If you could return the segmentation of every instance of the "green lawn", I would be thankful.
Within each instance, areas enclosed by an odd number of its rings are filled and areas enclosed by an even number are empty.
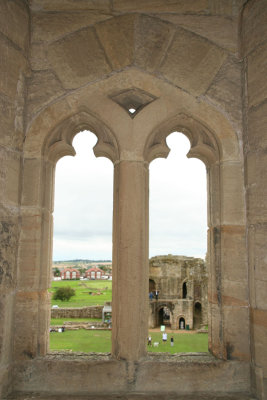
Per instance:
[[[75,352],[111,352],[111,331],[101,330],[85,330],[81,329],[76,331],[66,331],[63,333],[50,333],[50,350],[71,350]],[[188,352],[208,352],[208,334],[173,334],[174,340],[174,346],[170,347],[170,334],[168,334],[168,340],[166,344],[163,344],[161,338],[162,337],[161,333],[151,333],[152,338],[152,342],[159,342],[159,347],[148,347],[148,351],[157,352],[167,352],[171,353]]]
[[[186,352],[208,352],[208,334],[194,333],[193,334],[189,333],[176,333],[172,334],[168,333],[168,338],[167,342],[163,345],[162,338],[162,333],[158,332],[154,332],[151,334],[152,338],[152,346],[148,347],[148,351],[155,352],[170,352],[171,354],[175,353]],[[174,339],[174,346],[171,348],[170,339],[172,335]],[[155,342],[159,342],[159,346],[154,348],[153,344]]]
[[[63,281],[52,281],[51,286],[50,292],[55,292],[56,288],[64,286],[69,286],[75,289],[75,296],[68,301],[53,300],[51,297],[51,305],[56,305],[67,308],[71,307],[82,307],[96,305],[102,305],[106,302],[111,301],[112,297],[112,282],[104,280],[86,281],[82,281],[78,280],[76,281],[67,280]]]
[[[64,325],[65,322],[100,322],[102,321],[102,319],[92,318],[51,318],[51,319],[50,325]]]
[[[111,331],[103,330],[87,330],[81,329],[76,331],[66,331],[63,333],[53,332],[55,333],[50,333],[50,350],[71,350],[75,352],[111,352]]]

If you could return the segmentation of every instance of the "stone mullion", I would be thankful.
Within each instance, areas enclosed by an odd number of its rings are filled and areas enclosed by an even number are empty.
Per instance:
[[[212,164],[207,171],[207,182],[208,194],[207,198],[208,202],[208,232],[207,247],[208,279],[208,283],[209,319],[208,323],[209,329],[209,350],[216,356],[223,359],[223,337],[222,320],[221,287],[221,243],[220,230],[221,216],[220,181],[220,166],[217,164]]]
[[[15,337],[14,350],[16,358],[31,358],[37,355],[45,354],[48,348],[49,316],[50,310],[47,290],[50,285],[51,269],[49,266],[51,263],[52,238],[51,234],[52,224],[52,217],[54,166],[50,163],[41,159],[24,159],[24,171],[22,193],[21,222],[21,232],[19,246],[17,287],[15,321],[16,326],[21,335]]]
[[[134,161],[121,161],[115,165],[114,180],[113,257],[113,297],[112,301],[113,325],[112,353],[116,358],[131,361],[140,360],[146,353],[146,341],[148,326],[148,284],[149,280],[148,271],[148,168],[146,163]]]

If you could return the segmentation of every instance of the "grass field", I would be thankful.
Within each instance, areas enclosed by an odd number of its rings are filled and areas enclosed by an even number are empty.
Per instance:
[[[51,318],[51,320],[50,325],[54,325],[52,326],[59,325],[64,325],[65,322],[85,322],[101,322],[102,320],[103,319],[91,318]]]
[[[66,331],[63,333],[50,333],[50,350],[71,350],[75,352],[111,352],[111,331],[101,330],[85,330],[81,329],[76,331]],[[208,352],[208,334],[195,334],[185,333],[181,334],[177,333],[173,333],[174,341],[174,346],[170,347],[170,334],[168,334],[168,340],[166,344],[163,344],[161,340],[162,336],[160,332],[151,332],[152,342],[159,342],[159,347],[147,347],[148,351],[155,352],[168,352],[172,354],[182,352]]]
[[[50,292],[54,293],[57,288],[64,286],[68,286],[72,287],[75,291],[75,296],[68,301],[53,300],[51,297],[51,305],[57,305],[64,308],[75,307],[82,307],[96,305],[102,305],[106,302],[111,301],[112,295],[112,282],[104,280],[88,281],[73,280],[63,281],[52,281],[51,286]]]

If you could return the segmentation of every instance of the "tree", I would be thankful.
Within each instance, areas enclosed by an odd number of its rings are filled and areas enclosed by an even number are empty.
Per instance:
[[[53,273],[55,277],[60,277],[60,272],[59,268],[55,267],[57,268],[53,268]]]
[[[53,298],[54,300],[69,301],[69,299],[75,295],[75,291],[73,288],[69,287],[59,287],[61,288],[57,288],[53,296]]]

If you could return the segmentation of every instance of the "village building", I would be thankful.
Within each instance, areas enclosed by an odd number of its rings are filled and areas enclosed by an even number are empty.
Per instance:
[[[64,280],[73,280],[80,279],[80,274],[79,270],[71,268],[66,268],[61,271],[61,279]]]
[[[102,276],[105,276],[104,271],[96,267],[91,267],[93,268],[88,269],[85,273],[86,278],[92,280],[97,280],[102,279]]]
[[[149,327],[154,328],[161,325],[167,326],[173,329],[197,329],[205,326],[208,322],[208,303],[207,294],[208,276],[205,261],[199,258],[180,256],[167,255],[165,256],[157,256],[150,259],[149,264]]]

